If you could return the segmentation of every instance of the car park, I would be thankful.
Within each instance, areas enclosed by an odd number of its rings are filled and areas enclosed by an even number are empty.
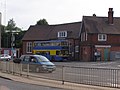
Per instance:
[[[30,71],[41,72],[50,72],[50,73],[54,71],[55,71],[56,67],[55,64],[54,64],[48,60],[45,56],[39,55],[23,55],[19,58],[21,59],[15,59],[17,60],[13,62],[18,62],[23,64],[26,65],[24,64],[29,64],[29,69]],[[25,68],[26,67],[22,68],[25,69]]]
[[[0,60],[4,60],[8,61],[11,60],[11,56],[7,54],[1,54],[0,56]]]

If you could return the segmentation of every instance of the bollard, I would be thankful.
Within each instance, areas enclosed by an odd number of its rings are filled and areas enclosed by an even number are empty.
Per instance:
[[[27,64],[27,77],[29,77],[29,64]]]

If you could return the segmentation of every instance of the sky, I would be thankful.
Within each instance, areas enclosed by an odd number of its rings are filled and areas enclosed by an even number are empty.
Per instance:
[[[7,25],[8,21],[13,18],[13,19],[15,22],[17,27],[21,28],[22,30],[26,30],[28,29],[30,25],[35,25],[37,21],[44,18],[45,19],[46,19],[50,26],[51,25],[60,24],[76,22],[82,21],[82,17],[85,16],[92,16],[94,13],[97,16],[107,17],[108,15],[108,10],[109,8],[113,8],[114,13],[114,17],[120,17],[120,0],[0,0],[0,11],[2,14],[2,23],[3,25]]]

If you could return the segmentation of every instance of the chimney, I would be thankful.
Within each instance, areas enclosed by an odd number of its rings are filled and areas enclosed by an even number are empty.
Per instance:
[[[109,8],[108,15],[108,22],[109,24],[113,24],[113,12],[114,14],[113,8]]]

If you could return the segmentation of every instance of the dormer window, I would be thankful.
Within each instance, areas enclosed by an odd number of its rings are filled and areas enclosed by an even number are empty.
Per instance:
[[[107,41],[107,35],[105,34],[98,34],[98,41]]]
[[[58,37],[67,37],[67,31],[59,31],[58,33]]]

